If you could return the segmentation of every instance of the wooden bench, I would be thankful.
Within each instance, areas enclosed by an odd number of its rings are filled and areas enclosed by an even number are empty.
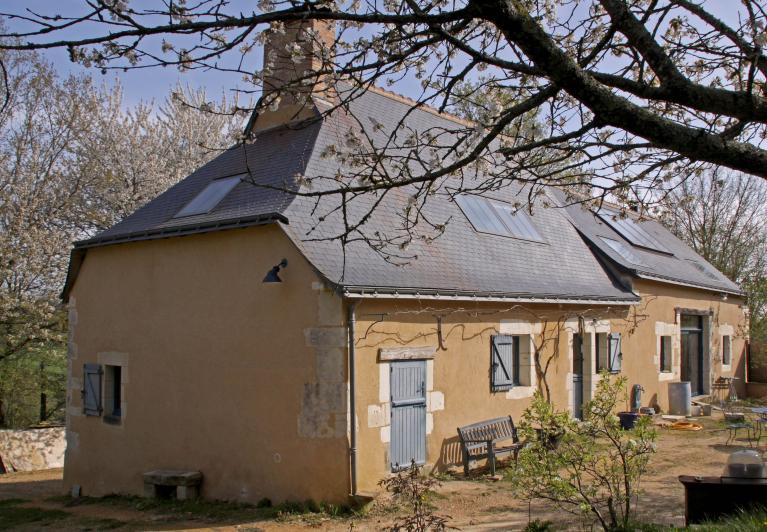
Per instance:
[[[146,497],[155,498],[174,498],[180,500],[193,499],[199,497],[199,490],[202,479],[202,472],[196,471],[154,470],[143,474],[144,488],[144,493]]]
[[[495,475],[496,459],[498,455],[511,454],[516,461],[520,449],[524,446],[519,440],[512,416],[507,416],[484,421],[461,427],[457,429],[461,444],[464,473],[468,476],[470,462],[486,458],[489,462],[492,475]],[[511,443],[497,444],[511,440]]]

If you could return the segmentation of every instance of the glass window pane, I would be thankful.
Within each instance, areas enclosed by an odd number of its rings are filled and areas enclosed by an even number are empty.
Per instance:
[[[494,201],[491,203],[498,216],[503,222],[512,236],[528,240],[543,242],[543,239],[533,224],[533,222],[528,213],[522,210],[515,210],[511,205],[500,202]]]
[[[635,252],[629,247],[622,242],[605,237],[600,237],[600,239],[623,258],[634,265],[645,266],[645,265]]]
[[[625,218],[618,217],[618,213],[603,210],[598,213],[599,217],[629,242],[634,245],[670,254],[672,253],[652,235],[646,229],[641,226],[641,222],[629,217]]]
[[[174,218],[206,213],[213,209],[241,180],[241,176],[234,176],[215,180],[210,183],[194,198],[175,215]]]
[[[458,204],[474,228],[478,231],[504,236],[510,236],[509,232],[485,199],[471,195],[460,195],[455,197]]]

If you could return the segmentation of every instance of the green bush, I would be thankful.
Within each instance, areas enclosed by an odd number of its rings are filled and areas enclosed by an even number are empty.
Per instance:
[[[606,530],[626,529],[629,525],[639,491],[639,482],[655,449],[656,431],[651,427],[649,418],[641,418],[632,431],[623,431],[615,413],[619,408],[619,401],[625,400],[625,377],[615,377],[603,373],[592,400],[583,407],[583,421],[574,420],[567,412],[559,412],[538,393],[524,414],[519,427],[520,435],[528,444],[520,453],[517,468],[511,472],[514,490],[523,498],[545,500],[555,504],[560,509],[583,517],[594,522]]]

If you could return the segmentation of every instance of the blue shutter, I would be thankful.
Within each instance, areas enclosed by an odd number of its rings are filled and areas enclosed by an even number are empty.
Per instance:
[[[612,333],[609,337],[609,371],[615,373],[620,372],[622,364],[622,352],[621,337],[620,333]]]
[[[491,337],[492,350],[491,377],[491,385],[492,391],[500,391],[507,390],[513,387],[514,383],[514,345],[512,336],[499,335]]]
[[[101,365],[97,364],[85,364],[83,372],[83,388],[82,392],[83,400],[83,410],[85,415],[96,416],[100,416],[102,412],[101,393],[102,379],[103,371]]]

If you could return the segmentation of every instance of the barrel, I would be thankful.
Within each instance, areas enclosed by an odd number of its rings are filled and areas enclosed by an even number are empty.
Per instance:
[[[691,383],[687,381],[668,383],[669,413],[675,415],[691,416]]]

